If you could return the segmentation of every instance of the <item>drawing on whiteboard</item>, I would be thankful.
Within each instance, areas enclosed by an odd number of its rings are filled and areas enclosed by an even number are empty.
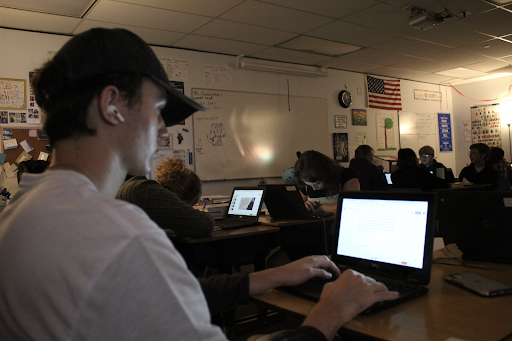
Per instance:
[[[226,136],[226,132],[222,124],[223,123],[213,123],[211,126],[210,132],[207,136],[208,139],[210,143],[214,146],[221,146],[223,145],[222,138]]]

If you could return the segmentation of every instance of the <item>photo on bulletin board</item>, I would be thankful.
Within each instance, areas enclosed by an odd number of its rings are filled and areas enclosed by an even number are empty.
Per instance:
[[[0,92],[3,96],[0,96],[0,109],[25,110],[27,109],[27,104],[25,92],[26,88],[26,80],[20,79],[0,78]]]
[[[333,141],[334,159],[340,162],[348,162],[349,158],[348,133],[333,133]]]
[[[184,94],[184,82],[176,81],[170,81],[170,84],[173,89],[182,94]],[[182,121],[175,124],[176,125],[185,125],[185,120]]]
[[[353,125],[366,126],[367,126],[367,113],[365,109],[352,109],[352,117]]]
[[[336,115],[334,116],[335,120],[335,128],[347,128],[347,116],[345,115]]]

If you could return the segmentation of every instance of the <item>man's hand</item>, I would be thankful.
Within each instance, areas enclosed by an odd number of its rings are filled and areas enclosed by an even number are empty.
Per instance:
[[[326,256],[309,256],[279,267],[257,272],[250,274],[250,295],[255,295],[265,290],[282,286],[292,286],[300,284],[314,277],[329,279],[333,277],[337,278],[340,274],[339,270],[331,260]]]
[[[347,270],[335,281],[325,285],[318,304],[313,308],[303,324],[317,328],[326,336],[328,340],[332,339],[339,328],[365,309],[375,303],[379,301],[394,299],[398,297],[398,293],[394,292],[389,292],[385,286],[371,278],[352,270]]]

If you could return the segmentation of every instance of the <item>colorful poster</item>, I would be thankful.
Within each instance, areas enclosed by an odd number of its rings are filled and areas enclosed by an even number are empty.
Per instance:
[[[450,114],[446,113],[437,113],[438,120],[439,138],[439,146],[440,152],[444,152],[453,151],[452,138],[451,125]]]
[[[352,117],[353,125],[367,126],[367,113],[365,109],[352,109]]]
[[[346,133],[333,133],[333,141],[334,159],[340,162],[349,162],[349,158],[348,139],[348,134]]]
[[[472,143],[483,143],[491,147],[495,146],[500,147],[502,146],[501,130],[500,107],[498,103],[494,104],[476,106],[470,108],[471,118],[471,129]]]

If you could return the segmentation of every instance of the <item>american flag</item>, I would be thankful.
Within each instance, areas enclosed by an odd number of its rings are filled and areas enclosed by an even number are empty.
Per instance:
[[[401,103],[400,80],[383,79],[367,76],[368,103],[368,107],[373,108],[389,110],[402,110]]]

